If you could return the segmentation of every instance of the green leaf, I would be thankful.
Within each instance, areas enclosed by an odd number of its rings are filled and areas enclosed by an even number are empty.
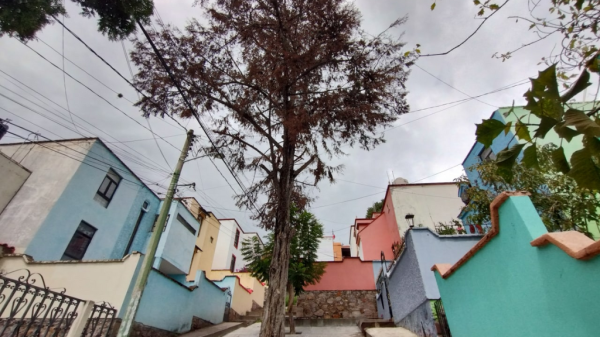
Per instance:
[[[588,188],[596,191],[600,190],[600,169],[593,160],[591,152],[586,148],[574,152],[570,159],[572,168],[569,173],[569,174],[577,183],[579,187]]]
[[[484,12],[484,10],[485,9],[481,8],[477,15],[479,16],[483,16]]]
[[[509,148],[505,149],[499,152],[497,156],[496,162],[497,170],[497,174],[503,177],[508,181],[511,181],[513,176],[513,167],[516,161],[516,160],[525,144],[516,144]]]
[[[575,7],[579,10],[583,9],[582,8],[582,6],[584,2],[584,0],[577,0],[575,4]]]
[[[508,121],[510,122],[506,123],[504,130],[504,134],[507,135],[510,130],[512,125],[512,121]]]
[[[489,4],[489,8],[492,10],[497,10],[499,9],[499,5],[495,4],[491,4],[490,6]]]
[[[435,1],[431,6],[431,10],[433,11],[435,9],[436,5]]]
[[[404,54],[404,57],[408,57],[410,55],[410,51],[406,51]]]
[[[554,127],[554,131],[558,134],[560,138],[563,138],[569,142],[571,141],[573,137],[578,136],[580,133],[577,131],[570,128],[566,126],[564,121],[559,123]]]
[[[561,95],[561,100],[562,102],[566,102],[575,96],[579,93],[583,91],[589,86],[591,85],[590,78],[590,74],[585,68],[582,74],[581,74],[575,83],[562,97]]]
[[[420,49],[415,49],[415,52],[419,54],[421,53]]]
[[[544,138],[548,131],[558,123],[555,119],[547,117],[541,117],[541,121],[537,130],[536,131],[534,135],[535,138]]]
[[[559,94],[558,85],[556,75],[556,65],[554,64],[544,70],[539,72],[538,73],[538,78],[534,79],[531,79],[532,83],[532,87],[534,95],[539,98],[552,98],[559,99]]]
[[[579,132],[589,136],[600,137],[600,126],[596,123],[588,116],[584,112],[577,110],[573,109],[569,109],[564,116],[565,125],[574,126]]]
[[[480,1],[479,0],[475,0],[473,1],[475,5],[480,5]]]
[[[537,148],[535,144],[532,144],[523,151],[523,157],[522,162],[526,167],[531,168],[538,169],[540,168],[538,160],[537,152]]]
[[[553,162],[556,169],[565,174],[569,173],[570,169],[570,167],[567,161],[565,156],[563,147],[561,146],[551,152],[551,157]]]
[[[486,148],[490,146],[495,138],[504,130],[505,124],[495,119],[490,119],[486,120],[483,120],[481,124],[476,124],[477,127],[476,132],[476,140],[484,145]]]
[[[524,140],[528,142],[531,142],[531,137],[528,129],[526,125],[524,124],[519,120],[518,119],[515,125],[515,132],[518,139]]]
[[[584,136],[582,141],[585,148],[589,150],[591,154],[596,156],[600,156],[600,141],[598,138],[594,137]]]

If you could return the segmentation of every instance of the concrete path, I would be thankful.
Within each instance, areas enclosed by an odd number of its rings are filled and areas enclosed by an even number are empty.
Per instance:
[[[223,336],[227,333],[236,329],[244,323],[238,322],[225,322],[216,325],[204,328],[187,333],[180,336],[181,337],[206,337],[219,336]]]
[[[301,327],[296,327],[296,331],[302,333],[295,335],[286,335],[286,336],[309,337],[326,337],[330,336],[337,337],[335,336],[344,337],[363,337],[357,326],[342,326],[320,327],[307,327],[303,326]],[[239,329],[226,335],[226,337],[256,337],[259,335],[260,327],[260,323],[256,323],[247,327]]]
[[[369,328],[365,330],[368,337],[418,337],[417,335],[410,331],[406,329],[399,327],[392,328],[390,327],[385,327],[383,328]]]

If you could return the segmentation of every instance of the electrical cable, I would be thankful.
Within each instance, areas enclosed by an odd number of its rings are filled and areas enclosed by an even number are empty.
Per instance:
[[[77,133],[82,137],[86,138],[87,136],[79,132],[74,131],[65,125],[58,122],[46,116],[41,113],[30,108],[17,101],[16,101],[1,93],[0,92],[0,96],[5,98],[20,106],[29,110],[61,126],[66,129]],[[153,162],[149,165],[145,163],[140,159],[136,159],[133,157],[126,157],[131,161],[136,164],[152,170],[161,171],[165,173],[170,173],[170,172],[161,168],[156,168],[150,165],[156,164]],[[64,117],[59,116],[31,101],[5,87],[0,84],[0,87],[4,88],[13,93],[35,105],[64,120],[67,121]],[[61,136],[30,121],[27,122],[37,126],[46,131],[60,138]],[[1,107],[0,108],[3,110],[20,118],[22,117],[11,112]],[[128,152],[116,146],[114,146],[118,149],[128,154]],[[88,129],[82,128],[85,131],[93,135]],[[149,161],[151,159],[146,157]]]
[[[103,100],[112,107],[137,124],[150,132],[154,134],[151,130],[146,127],[130,116],[122,110],[113,104],[105,98],[97,93],[86,85],[72,76],[68,72],[63,72],[68,76],[97,96]],[[62,69],[55,64],[50,61],[45,57],[41,54],[23,42],[19,41],[24,45],[56,68],[62,71]],[[156,135],[162,140],[169,145],[179,151],[179,149],[175,146],[169,142],[165,140],[159,135]]]
[[[497,108],[496,106],[487,103],[480,100],[475,97],[472,96],[461,90],[460,90],[446,82],[431,73],[418,65],[415,62],[414,66],[420,69],[429,75],[433,77],[444,84],[457,91],[465,95],[470,98],[475,100],[479,102],[492,107]]]
[[[225,158],[210,136],[210,135],[206,128],[201,121],[197,112],[190,103],[187,98],[184,94],[179,84],[176,80],[170,69],[149,35],[139,20],[137,21],[138,25],[146,38],[150,44],[159,61],[169,76],[171,80],[176,87],[179,93],[186,104],[196,119],[200,126],[207,136],[211,144],[217,153],[219,153],[224,163],[244,193],[244,194],[248,194],[242,182],[237,176],[233,170],[224,158]],[[259,214],[263,214],[255,204],[253,200],[250,200],[250,202]]]

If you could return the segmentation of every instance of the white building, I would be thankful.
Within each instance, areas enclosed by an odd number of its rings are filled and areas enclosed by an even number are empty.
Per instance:
[[[257,237],[262,245],[262,241],[259,235],[255,232],[244,232],[235,219],[218,219],[221,224],[218,235],[212,267],[212,270],[229,270],[232,272],[241,271],[247,264],[242,255],[242,244],[244,241],[253,237]]]
[[[458,187],[455,182],[423,183],[409,184],[405,179],[399,178],[388,186],[384,199],[383,210],[379,213],[374,213],[371,219],[356,218],[354,225],[350,227],[350,256],[370,260],[379,259],[380,250],[388,250],[391,245],[401,241],[411,224],[417,227],[427,227],[435,231],[438,226],[442,223],[450,225],[452,220],[459,220],[458,216],[464,204],[458,194]],[[390,230],[398,229],[400,238],[395,239]],[[392,252],[388,252],[386,256],[391,256]],[[369,250],[368,254],[365,249]]]
[[[334,242],[335,236],[323,236],[319,242],[319,246],[317,250],[317,261],[323,262],[330,261],[334,261],[335,256],[334,251]]]
[[[464,205],[461,199],[458,195],[458,188],[455,182],[441,182],[439,183],[394,184],[389,186],[388,193],[391,194],[391,206],[388,202],[384,207],[393,207],[398,228],[402,238],[409,226],[406,216],[414,215],[414,227],[428,227],[435,231],[435,227],[441,222],[447,224],[454,219],[458,219],[458,215]]]

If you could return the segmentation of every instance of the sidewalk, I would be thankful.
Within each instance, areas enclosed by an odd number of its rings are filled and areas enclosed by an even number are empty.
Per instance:
[[[308,327],[302,326],[300,327],[296,327],[296,331],[302,333],[295,335],[286,335],[286,336],[309,337],[325,337],[329,336],[350,337],[363,337],[357,326],[343,326],[321,327]],[[226,337],[256,337],[259,335],[260,327],[260,323],[256,323],[247,327],[239,329],[226,335]]]

